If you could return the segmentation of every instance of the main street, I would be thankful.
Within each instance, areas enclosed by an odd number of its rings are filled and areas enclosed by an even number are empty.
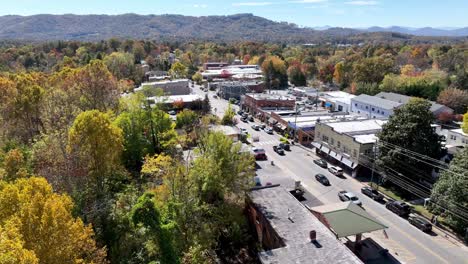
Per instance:
[[[257,162],[258,166],[257,174],[261,180],[262,184],[269,182],[273,184],[279,183],[286,187],[294,187],[294,181],[300,181],[307,191],[313,195],[307,203],[312,206],[322,203],[326,204],[340,202],[337,193],[342,190],[350,191],[357,195],[362,202],[364,209],[381,222],[389,227],[386,231],[388,238],[384,236],[383,232],[379,231],[364,235],[375,240],[383,247],[388,249],[391,254],[403,263],[468,263],[468,251],[466,247],[450,237],[446,237],[444,233],[435,228],[433,234],[426,234],[410,224],[404,219],[386,209],[384,204],[379,203],[362,194],[360,190],[364,185],[360,182],[347,175],[343,178],[336,177],[312,162],[318,158],[312,150],[299,146],[291,146],[291,151],[287,151],[283,157],[273,151],[273,146],[279,143],[280,136],[276,134],[272,135],[268,134],[263,131],[256,131],[251,128],[252,122],[247,123],[239,122],[237,126],[246,129],[253,137],[258,136],[259,140],[252,145],[266,150],[268,161]],[[221,117],[227,108],[228,104],[226,100],[213,98],[214,92],[209,92],[210,102],[214,113]],[[326,175],[332,186],[324,186],[315,180],[314,175],[318,173]],[[194,87],[194,93],[206,94],[197,87]]]

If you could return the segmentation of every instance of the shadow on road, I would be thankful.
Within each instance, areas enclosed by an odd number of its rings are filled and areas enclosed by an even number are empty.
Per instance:
[[[364,263],[369,264],[397,264],[402,263],[396,259],[392,254],[388,252],[388,250],[383,248],[375,241],[371,238],[363,239],[357,247],[356,243],[352,241],[347,241],[346,244]]]

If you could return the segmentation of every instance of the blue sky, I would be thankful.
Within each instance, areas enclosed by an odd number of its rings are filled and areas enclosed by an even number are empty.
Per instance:
[[[285,21],[297,24],[301,26],[322,26],[326,25],[348,27],[387,26],[396,25],[400,26],[421,27],[427,26],[438,27],[463,27],[468,26],[468,0],[326,0],[186,0],[77,0],[73,1],[61,0],[9,0],[1,2],[0,15],[16,14],[21,15],[44,14],[62,14],[66,13],[83,14],[119,14],[126,13],[149,14],[177,14],[197,16],[216,15],[225,15],[243,13],[252,13],[276,21]]]

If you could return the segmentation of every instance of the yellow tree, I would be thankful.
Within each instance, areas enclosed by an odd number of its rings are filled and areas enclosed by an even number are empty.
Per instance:
[[[4,227],[0,226],[0,263],[5,264],[35,264],[39,263],[38,259],[33,251],[24,248],[24,241],[17,227],[11,223],[9,223]]]
[[[51,187],[44,178],[33,177],[25,179],[20,179],[11,183],[0,181],[0,260],[15,257],[21,261],[12,263],[45,263],[50,264],[73,263],[106,263],[105,257],[105,248],[98,248],[93,238],[94,234],[91,226],[85,226],[81,220],[72,216],[73,203],[69,196],[54,193]],[[12,249],[9,254],[4,252],[8,248]]]
[[[82,113],[78,115],[69,131],[68,138],[69,142],[67,147],[69,152],[73,152],[78,155],[81,165],[87,169],[90,179],[90,183],[94,183],[96,188],[97,194],[101,194],[104,189],[104,180],[111,175],[112,171],[120,167],[120,160],[123,149],[123,141],[122,130],[116,125],[112,123],[109,113],[103,113],[97,110],[90,110]]]

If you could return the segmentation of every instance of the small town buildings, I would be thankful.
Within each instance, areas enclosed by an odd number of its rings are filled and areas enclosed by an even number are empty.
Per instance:
[[[315,131],[315,139],[313,144],[318,154],[341,166],[349,172],[353,172],[359,165],[361,157],[368,159],[373,157],[374,151],[374,145],[377,140],[376,134],[382,130],[382,126],[387,122],[386,120],[372,119],[364,120],[342,121],[336,122],[321,122],[316,124]]]
[[[393,101],[399,103],[405,104],[409,102],[413,97],[408,96],[395,93],[387,92],[380,92],[375,96],[384,99]],[[454,110],[450,108],[432,101],[428,101],[431,103],[430,111],[436,116],[437,116],[443,113],[453,114]]]
[[[233,142],[238,142],[240,138],[240,130],[238,127],[234,126],[216,125],[217,126],[212,126],[210,129],[213,131],[222,133],[233,140]]]
[[[160,96],[148,97],[147,99],[151,105],[160,104],[166,108],[171,109],[180,109],[185,108],[195,110],[202,110],[205,98],[200,95],[196,94],[190,94],[188,95],[180,95],[164,96]]]
[[[251,114],[257,117],[260,117],[265,114],[265,111],[284,110],[295,110],[296,101],[294,97],[288,95],[278,94],[266,94],[248,93],[241,97],[241,108]]]
[[[231,98],[238,100],[240,100],[241,96],[247,93],[262,93],[264,90],[264,83],[257,81],[243,82],[237,81],[239,82],[223,82],[217,84],[218,92],[219,96],[227,100]]]
[[[323,92],[319,93],[318,97],[320,102],[321,102],[322,106],[327,108],[334,112],[336,111],[341,112],[351,112],[351,100],[357,96],[341,91],[329,91],[327,92]]]
[[[358,257],[348,248],[321,222],[302,204],[289,192],[281,186],[277,186],[272,185],[253,190],[248,194],[246,212],[248,218],[256,237],[265,251],[259,252],[259,259],[261,263],[268,264],[278,263],[285,264],[308,263],[332,263],[336,264],[345,263],[349,264],[354,263],[362,263]]]
[[[401,103],[389,100],[374,96],[364,94],[355,97],[351,99],[351,112],[370,118],[387,118],[391,116],[394,112],[394,110],[402,106],[405,103]]]
[[[447,132],[446,143],[446,147],[449,151],[454,153],[458,151],[455,149],[458,149],[463,148],[468,146],[468,133],[462,132],[464,131],[460,128],[461,129],[456,129],[448,130]]]
[[[217,70],[230,65],[226,62],[207,62],[203,64],[203,69],[206,70]]]
[[[159,89],[161,89],[163,94],[171,96],[172,95],[187,95],[191,93],[191,90],[189,86],[189,80],[187,79],[176,79],[174,80],[166,80],[154,82],[147,82],[142,84],[139,88],[135,89],[135,91],[141,91],[146,88],[151,90],[155,92]]]

